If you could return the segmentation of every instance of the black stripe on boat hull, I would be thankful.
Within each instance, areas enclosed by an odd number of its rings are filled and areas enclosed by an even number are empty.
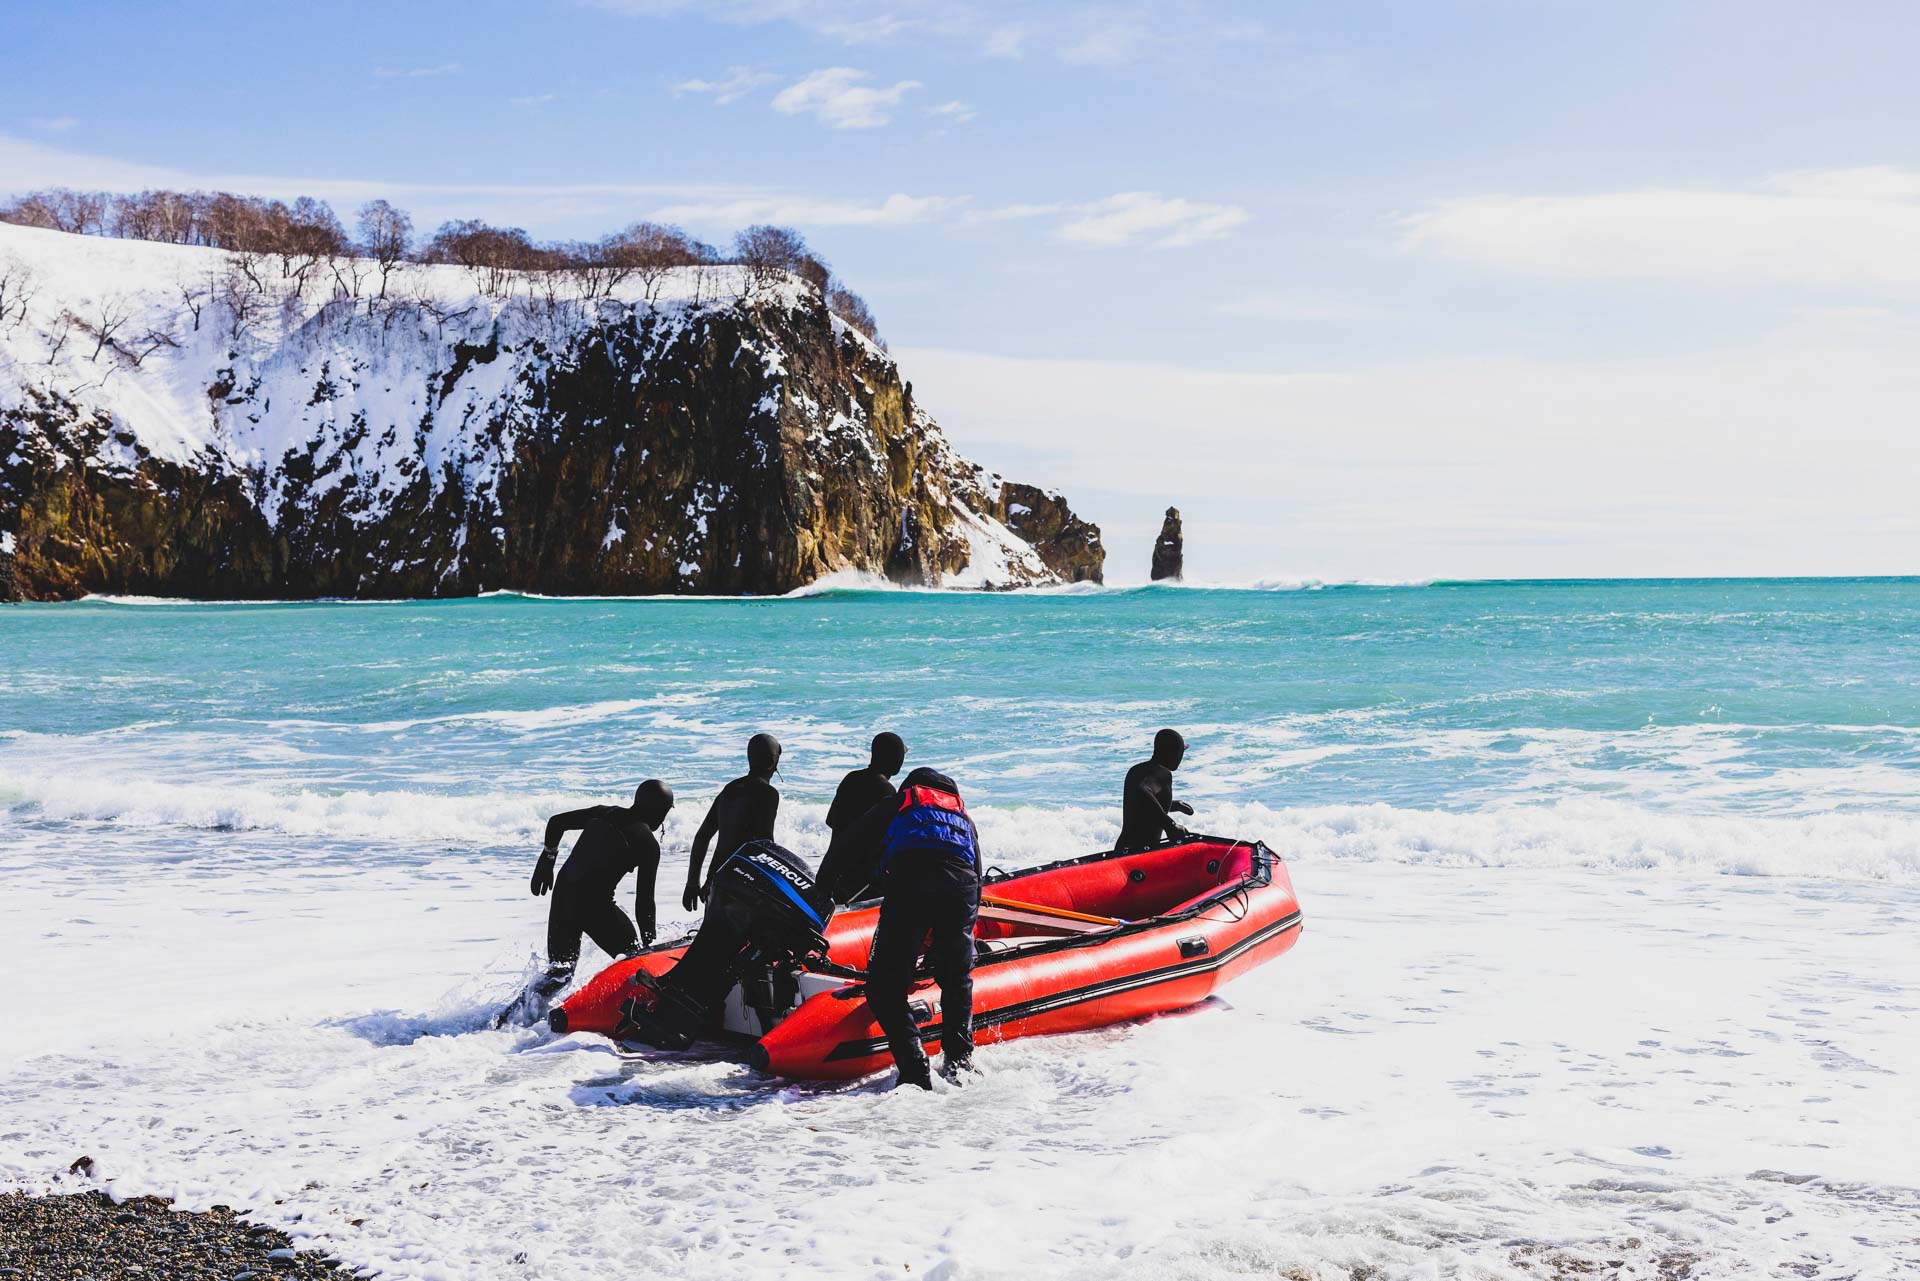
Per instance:
[[[1298,910],[1242,938],[1224,951],[1158,969],[1135,973],[1030,999],[976,1015],[971,1023],[975,1031],[1113,995],[1220,969],[1249,950],[1302,924],[1302,914]],[[823,1060],[830,1063],[885,1053],[888,1044],[884,1037],[842,1041]],[[922,1042],[938,1038],[943,1024],[936,1022],[919,1028]]]

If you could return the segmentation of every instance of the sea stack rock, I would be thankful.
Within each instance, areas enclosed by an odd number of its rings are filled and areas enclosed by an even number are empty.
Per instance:
[[[1180,511],[1170,506],[1165,513],[1162,528],[1153,549],[1150,578],[1154,581],[1183,578],[1183,540]]]

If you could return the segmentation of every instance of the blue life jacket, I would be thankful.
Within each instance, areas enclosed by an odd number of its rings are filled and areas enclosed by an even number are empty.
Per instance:
[[[976,873],[981,869],[975,830],[960,798],[955,794],[927,786],[907,786],[900,794],[899,806],[887,829],[885,854],[880,865],[883,871],[896,855],[904,852],[927,853],[960,861],[972,866]]]

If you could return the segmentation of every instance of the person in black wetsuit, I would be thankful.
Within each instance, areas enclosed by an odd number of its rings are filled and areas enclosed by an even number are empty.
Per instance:
[[[544,1014],[544,1004],[570,980],[580,954],[583,933],[610,956],[621,957],[655,941],[656,933],[654,890],[661,849],[656,836],[673,804],[673,793],[665,783],[651,778],[637,787],[631,807],[597,806],[556,814],[549,819],[542,848],[529,885],[536,898],[552,892],[548,925],[548,970],[496,1019],[496,1027],[514,1021],[535,1021]],[[629,919],[613,899],[619,883],[629,872],[636,872],[634,919]],[[564,865],[555,873],[559,839],[570,830],[580,832]]]
[[[1191,815],[1194,809],[1186,803],[1174,799],[1172,774],[1183,761],[1186,743],[1179,733],[1169,728],[1156,733],[1152,758],[1128,769],[1124,782],[1122,830],[1115,846],[1117,852],[1131,853],[1168,841],[1184,840],[1188,834],[1172,818],[1175,813]]]
[[[884,731],[873,738],[869,766],[849,772],[840,783],[825,820],[833,835],[820,864],[817,885],[835,904],[845,904],[874,896],[877,892],[877,865],[884,848],[879,841],[859,838],[862,819],[873,806],[897,795],[891,779],[902,768],[906,749],[900,736]]]
[[[904,781],[898,800],[874,806],[861,826],[888,816],[882,872],[884,895],[867,968],[868,1005],[886,1035],[899,1072],[897,1084],[932,1089],[929,1064],[908,999],[922,942],[932,933],[928,956],[939,987],[943,1075],[956,1082],[972,1067],[972,971],[975,951],[974,926],[979,911],[981,860],[977,833],[952,779],[930,768],[915,768]]]
[[[749,741],[747,749],[749,773],[728,783],[716,798],[695,835],[691,851],[686,886],[682,901],[684,910],[695,911],[706,896],[702,874],[710,844],[714,849],[716,866],[749,841],[772,839],[780,796],[769,780],[777,769],[783,749],[771,734],[757,733]]]

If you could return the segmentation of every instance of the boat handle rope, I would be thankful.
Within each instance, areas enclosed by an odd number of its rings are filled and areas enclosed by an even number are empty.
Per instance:
[[[1225,909],[1229,915],[1222,918],[1211,917],[1203,913],[1196,919],[1236,923],[1245,919],[1250,910],[1250,899],[1246,879],[1242,878],[1228,896],[1215,905]],[[1244,842],[1236,840],[1230,844],[1222,861],[1223,865]]]

